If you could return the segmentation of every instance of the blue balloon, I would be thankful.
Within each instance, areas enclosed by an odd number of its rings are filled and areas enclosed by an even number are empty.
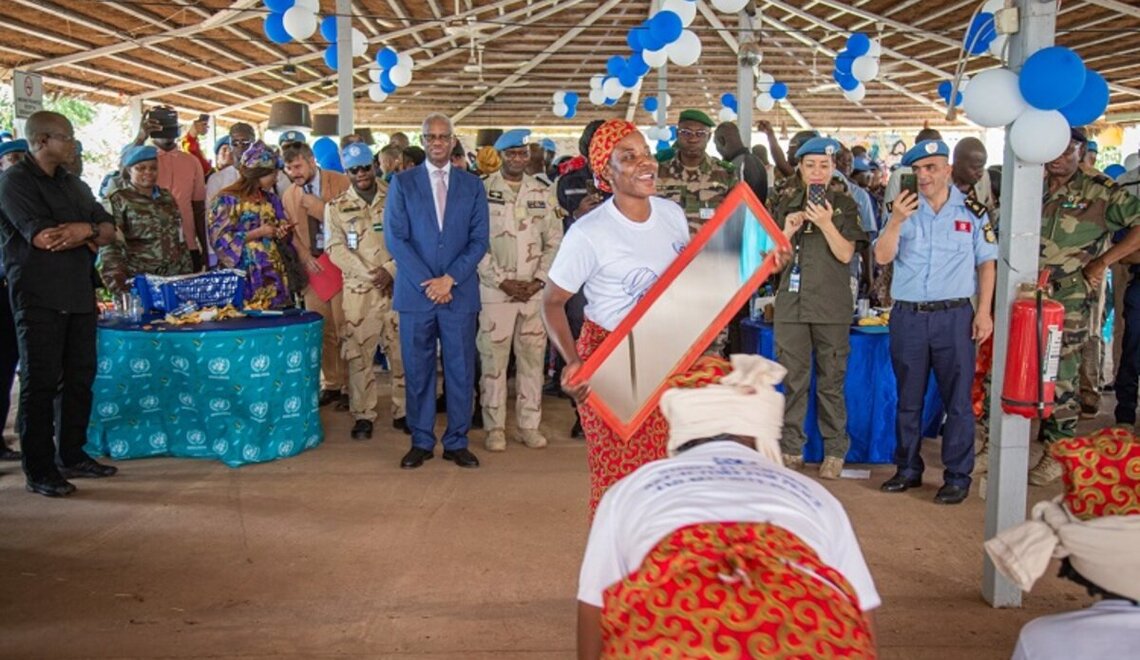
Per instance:
[[[1081,58],[1071,49],[1060,46],[1053,46],[1037,51],[1026,60],[1019,75],[1019,87],[1023,97],[1029,105],[1042,110],[1056,110],[1074,102],[1080,94],[1085,84],[1086,68]]]
[[[645,21],[636,29],[638,33],[638,38],[641,44],[643,50],[657,51],[664,47],[666,43],[657,38],[651,29],[649,21]]]
[[[720,99],[723,106],[732,108],[731,107],[737,103],[737,100],[734,94],[730,92],[722,94],[721,99]]]
[[[844,73],[837,70],[833,73],[833,77],[839,85],[842,90],[847,91],[851,91],[855,89],[860,85],[860,81],[848,73]]]
[[[857,32],[850,35],[847,40],[846,45],[846,50],[853,58],[861,56],[867,53],[871,46],[871,40],[866,34]]]
[[[283,15],[278,13],[271,13],[266,16],[264,23],[264,30],[267,38],[274,43],[279,44],[285,44],[291,42],[292,38],[283,26]]]
[[[617,77],[626,69],[626,62],[624,58],[619,55],[613,55],[607,61],[607,72],[610,76]]]
[[[624,87],[629,88],[636,86],[640,78],[631,68],[627,66],[618,74],[618,79]]]
[[[573,118],[576,114],[576,106],[569,106],[567,113],[563,116],[567,119]]]
[[[1061,114],[1065,116],[1071,126],[1082,126],[1092,123],[1104,113],[1109,103],[1109,89],[1106,81],[1100,74],[1092,70],[1087,70],[1084,87],[1075,100],[1060,109]]]
[[[566,92],[564,98],[564,102],[567,106],[571,108],[575,108],[579,101],[579,95],[575,92]]]
[[[786,84],[782,82],[777,82],[772,84],[769,90],[769,93],[772,98],[776,100],[781,100],[787,97],[788,93],[788,88]]]
[[[649,112],[656,112],[659,106],[657,97],[648,97],[644,100],[643,105],[644,109]]]
[[[855,56],[848,51],[844,50],[837,53],[835,63],[835,69],[842,73],[850,75]]]
[[[398,88],[391,80],[389,74],[389,70],[387,68],[381,72],[379,83],[381,90],[386,94],[393,94]]]
[[[627,34],[627,44],[633,52],[638,53],[645,49],[643,45],[642,45],[640,33],[642,29],[638,28],[632,28]]]
[[[669,126],[671,136],[670,139],[672,141],[676,141],[678,136],[678,131],[676,126]]]
[[[947,80],[940,83],[937,89],[938,94],[944,101],[949,102],[950,95],[953,90],[953,85],[951,81]]]
[[[665,151],[671,148],[670,142],[666,141],[659,140],[656,144],[656,151],[659,152]]]
[[[326,66],[333,70],[337,70],[337,58],[338,60],[337,44],[333,43],[327,47],[324,53],[324,62]]]
[[[321,137],[314,142],[311,147],[315,158],[319,160],[325,159],[329,156],[335,157],[339,160],[338,146],[335,141],[328,137]]]
[[[339,155],[333,154],[332,156],[328,156],[322,159],[318,158],[317,161],[319,166],[323,169],[340,173],[344,172],[343,166],[341,161]]]
[[[337,36],[336,15],[331,15],[322,19],[319,25],[319,30],[321,35],[327,42],[334,43],[337,41]]]
[[[380,67],[385,70],[394,67],[398,62],[398,54],[392,47],[386,47],[377,53],[376,60]]]
[[[972,55],[978,55],[986,52],[992,42],[997,36],[994,14],[987,12],[983,12],[976,15],[967,29],[964,41],[967,52]]]
[[[657,39],[666,44],[670,44],[675,41],[681,36],[683,29],[683,23],[679,15],[671,11],[666,10],[658,12],[649,21],[650,30]]]
[[[264,5],[270,12],[278,14],[284,14],[286,11],[294,6],[296,0],[264,0]]]
[[[627,69],[634,72],[639,78],[645,75],[650,71],[650,66],[645,61],[641,53],[637,52],[630,56],[627,63]]]
[[[1117,179],[1128,171],[1126,169],[1122,164],[1112,164],[1105,168],[1104,173],[1106,175],[1113,179]]]
[[[605,99],[604,100],[604,105],[608,106],[612,106],[616,105],[617,101],[617,99],[613,99],[607,98]]]

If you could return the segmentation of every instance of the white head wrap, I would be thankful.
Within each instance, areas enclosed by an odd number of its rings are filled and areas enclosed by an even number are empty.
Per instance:
[[[782,465],[779,443],[783,426],[784,396],[775,389],[786,374],[786,369],[777,363],[755,355],[736,354],[730,357],[733,370],[717,384],[696,388],[681,389],[677,388],[666,391],[660,401],[661,411],[671,427],[667,447],[670,456],[674,455],[678,447],[692,440],[714,437],[723,433],[755,438],[756,450],[773,462]]]
[[[983,545],[1000,572],[1025,591],[1029,591],[1035,582],[1046,570],[1051,558],[1068,558],[1075,569],[1086,578],[1102,588],[1130,599],[1140,601],[1140,532],[1140,515],[1108,516],[1081,521],[1062,505],[1063,495],[1051,501],[1040,502],[1034,506],[1029,520],[998,534]]]

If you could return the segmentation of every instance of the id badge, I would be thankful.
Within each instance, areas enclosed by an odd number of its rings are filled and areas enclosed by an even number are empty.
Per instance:
[[[705,206],[700,208],[699,213],[699,218],[706,221],[712,219],[715,214],[715,209]]]
[[[325,240],[323,232],[316,234],[314,242],[317,250],[325,250]]]
[[[359,237],[358,233],[354,230],[349,230],[346,234],[346,244],[349,250],[357,250],[359,243]]]
[[[800,291],[801,277],[801,271],[798,265],[794,265],[790,272],[788,292],[797,293]]]

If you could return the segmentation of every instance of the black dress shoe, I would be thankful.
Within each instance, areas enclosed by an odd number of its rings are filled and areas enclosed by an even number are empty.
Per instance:
[[[339,391],[333,390],[321,390],[318,400],[319,407],[323,407],[338,400],[341,396]]]
[[[0,444],[0,461],[18,461],[22,459],[22,453],[9,448]]]
[[[407,423],[406,416],[404,417],[395,418],[392,423],[393,428],[400,430],[407,435],[411,435],[411,430]]]
[[[949,505],[962,503],[967,497],[969,492],[969,488],[950,484],[945,484],[939,490],[934,499],[936,503]]]
[[[572,439],[580,439],[584,437],[584,431],[581,425],[580,419],[576,421],[571,430],[570,433]]]
[[[28,478],[26,484],[26,489],[31,492],[43,495],[49,497],[65,497],[72,494],[77,490],[75,486],[57,474],[43,479],[36,479]]]
[[[424,461],[432,459],[434,455],[432,451],[416,447],[412,447],[401,459],[400,467],[403,469],[412,469],[417,468],[423,465]]]
[[[72,465],[60,467],[60,473],[64,479],[83,478],[100,478],[109,477],[115,475],[118,471],[117,467],[101,464],[92,459],[88,459]]]
[[[338,395],[336,402],[335,409],[339,411],[348,411],[350,408],[350,401],[348,393],[343,393]]]
[[[372,437],[373,423],[368,420],[361,419],[356,421],[351,431],[351,435],[352,439],[357,440],[369,439]]]
[[[476,456],[466,448],[444,451],[442,455],[443,459],[455,462],[459,467],[468,468],[477,468],[480,464]]]
[[[886,492],[903,492],[911,488],[916,488],[922,486],[921,478],[908,479],[899,474],[896,474],[880,486],[880,490]]]

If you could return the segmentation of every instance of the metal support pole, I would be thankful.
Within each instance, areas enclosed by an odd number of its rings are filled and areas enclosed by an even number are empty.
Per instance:
[[[133,139],[142,121],[142,99],[138,96],[133,96],[128,99],[129,124],[131,131],[131,139]]]
[[[1023,163],[1013,154],[1007,128],[1003,167],[999,251],[996,288],[996,313],[991,398],[989,412],[991,434],[988,479],[986,489],[985,539],[990,539],[999,532],[1024,521],[1026,513],[1030,420],[1003,414],[1000,406],[1008,344],[1011,306],[1021,283],[1036,281],[1040,240],[1043,182],[1043,166]],[[1020,30],[1010,38],[1010,69],[1018,73],[1026,59],[1036,51],[1053,44],[1057,9],[1055,0],[1018,0]],[[1021,607],[1021,590],[999,574],[985,554],[982,590],[984,599],[995,607]]]
[[[738,75],[736,96],[738,109],[737,116],[737,124],[743,146],[747,149],[751,149],[752,124],[754,95],[754,72],[752,66],[740,62],[740,57],[742,53],[738,53]],[[754,38],[752,27],[752,22],[747,11],[740,11],[739,20],[740,29],[738,39],[738,43],[742,45],[751,42]]]
[[[336,5],[337,21],[336,19],[338,52],[337,63],[338,115],[338,132],[341,137],[354,132],[354,117],[353,64],[351,25],[352,11],[352,0],[337,0]]]

